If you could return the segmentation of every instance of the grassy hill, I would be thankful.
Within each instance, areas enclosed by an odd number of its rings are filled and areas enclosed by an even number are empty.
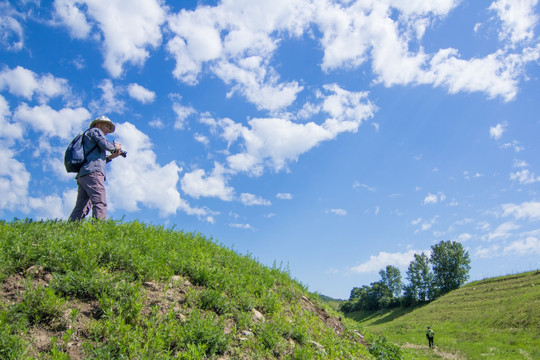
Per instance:
[[[540,359],[540,271],[487,279],[470,283],[425,306],[413,309],[397,309],[375,313],[353,313],[347,315],[359,321],[367,330],[383,334],[392,342],[408,350],[412,359],[499,359],[503,360],[516,359]],[[435,350],[430,350],[427,346],[425,331],[427,326],[431,326],[435,332]]]
[[[265,267],[249,256],[238,254],[197,233],[185,233],[137,222],[125,223],[112,221],[73,223],[57,221],[16,221],[0,223],[0,359],[293,359],[373,359],[361,335],[358,323],[348,319],[341,320],[338,313],[277,266]]]

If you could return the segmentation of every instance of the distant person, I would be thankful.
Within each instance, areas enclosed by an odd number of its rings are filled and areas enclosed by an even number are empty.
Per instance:
[[[427,327],[426,336],[427,337],[429,344],[429,348],[433,348],[434,346],[434,332],[429,326]]]
[[[83,147],[86,154],[86,162],[81,168],[76,176],[78,187],[78,193],[75,206],[69,218],[72,222],[84,219],[92,207],[92,217],[98,219],[105,220],[107,216],[107,205],[105,184],[106,176],[105,164],[122,154],[121,145],[107,140],[105,136],[115,131],[115,125],[107,116],[100,116],[91,122],[89,129],[83,134]],[[106,151],[110,152],[110,155],[106,156]]]

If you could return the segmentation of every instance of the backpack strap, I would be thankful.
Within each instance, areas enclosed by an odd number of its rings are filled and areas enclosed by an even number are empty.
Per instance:
[[[98,146],[97,142],[94,147],[89,151],[88,152],[84,151],[84,161],[83,163],[86,163],[87,161],[86,157],[95,150]],[[84,150],[84,136],[85,136],[87,131],[89,131],[89,129],[85,131],[81,137],[81,144]]]

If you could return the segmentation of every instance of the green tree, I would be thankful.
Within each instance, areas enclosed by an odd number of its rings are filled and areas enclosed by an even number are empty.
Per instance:
[[[391,292],[387,285],[381,281],[376,281],[378,282],[371,283],[366,297],[365,306],[366,310],[375,310],[389,307],[392,303],[393,297]]]
[[[409,285],[405,289],[405,296],[412,305],[418,302],[425,302],[434,299],[433,278],[434,276],[430,267],[430,261],[427,255],[423,253],[419,254],[414,254],[414,260],[409,265],[407,272],[407,280],[409,281]]]
[[[437,291],[438,296],[443,295],[453,290],[458,288],[468,280],[470,268],[470,260],[468,252],[464,249],[461,243],[453,241],[443,241],[433,246],[430,261],[432,264],[434,276],[433,281]]]
[[[378,272],[381,277],[381,282],[385,284],[391,292],[394,298],[398,299],[401,295],[403,290],[403,286],[401,274],[400,270],[398,268],[391,265],[387,265],[385,269]]]

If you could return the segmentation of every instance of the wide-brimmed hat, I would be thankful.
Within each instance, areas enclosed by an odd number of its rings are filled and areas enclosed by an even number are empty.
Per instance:
[[[89,128],[91,128],[98,123],[108,123],[112,130],[111,131],[112,134],[115,130],[115,124],[106,116],[99,116],[99,117],[93,120],[90,125]]]

